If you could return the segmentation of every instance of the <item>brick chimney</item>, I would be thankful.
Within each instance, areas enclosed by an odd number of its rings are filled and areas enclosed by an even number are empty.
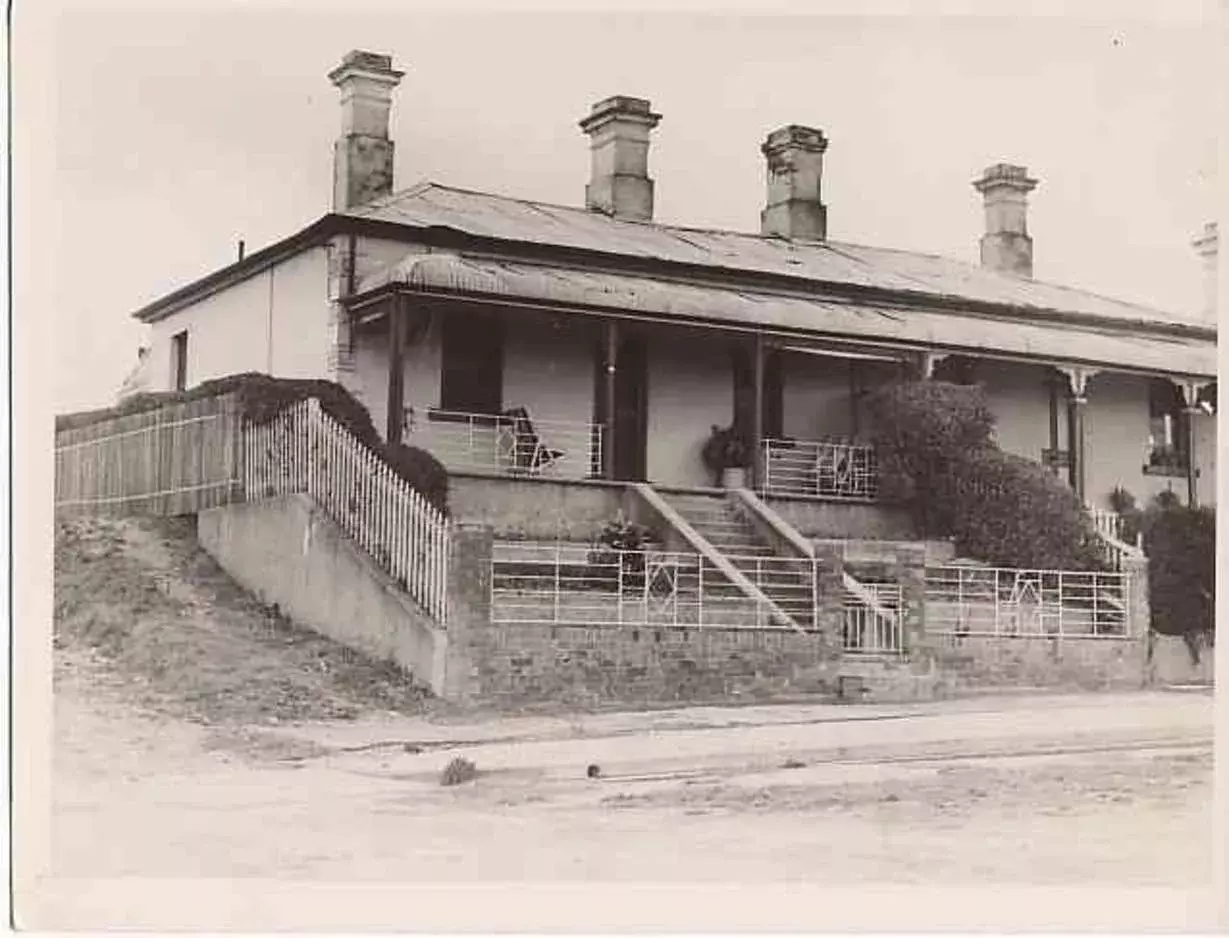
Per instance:
[[[1203,263],[1204,275],[1205,315],[1214,320],[1217,318],[1218,276],[1218,226],[1216,222],[1205,223],[1203,231],[1192,243]]]
[[[987,168],[981,177],[973,182],[974,188],[983,195],[985,211],[985,232],[980,241],[981,265],[987,268],[1024,277],[1033,277],[1033,242],[1027,231],[1027,195],[1037,186],[1037,180],[1029,178],[1026,167],[1000,163]]]
[[[358,50],[347,53],[339,66],[329,73],[329,79],[341,92],[342,119],[341,134],[335,143],[333,210],[339,212],[356,207],[393,191],[393,169],[394,145],[389,136],[389,117],[393,90],[399,83],[405,72],[393,70],[391,56]]]
[[[578,124],[591,140],[591,178],[586,187],[586,208],[620,218],[647,221],[653,217],[654,184],[648,173],[648,152],[651,132],[661,120],[661,115],[652,112],[649,100],[624,96],[614,96],[594,104],[589,115]]]
[[[795,239],[822,240],[826,238],[826,207],[821,201],[823,155],[829,143],[820,130],[798,125],[789,125],[769,133],[761,149],[767,161],[767,204],[761,215],[761,230],[763,234]]]

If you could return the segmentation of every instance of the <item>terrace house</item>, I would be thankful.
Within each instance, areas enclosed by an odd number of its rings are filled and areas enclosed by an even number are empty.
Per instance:
[[[387,435],[434,451],[451,470],[646,481],[669,486],[712,486],[700,454],[712,426],[738,425],[754,442],[753,483],[757,488],[821,495],[870,495],[870,461],[856,446],[865,427],[863,392],[904,370],[980,382],[990,396],[1003,448],[1044,462],[1095,505],[1119,485],[1143,498],[1166,488],[1191,501],[1214,501],[1215,319],[1150,308],[1034,280],[1026,201],[1037,183],[1019,165],[991,165],[973,184],[986,206],[980,267],[929,255],[830,241],[822,183],[827,139],[821,130],[795,125],[774,130],[762,144],[768,185],[758,233],[681,228],[653,222],[654,183],[647,168],[652,131],[661,119],[644,99],[615,96],[597,103],[580,123],[593,157],[582,207],[544,204],[425,182],[395,190],[389,116],[393,90],[402,78],[387,56],[352,52],[330,76],[342,97],[341,132],[335,147],[334,211],[285,239],[150,304],[135,314],[152,332],[143,367],[148,390],[169,390],[240,371],[336,379],[358,394]],[[523,453],[524,426],[507,417],[514,410],[529,417],[535,450]],[[1202,252],[1215,252],[1214,230],[1199,241]]]
[[[874,453],[865,441],[867,390],[903,375],[979,383],[990,399],[1002,448],[1041,462],[1096,510],[1118,486],[1142,500],[1167,489],[1189,504],[1215,500],[1215,316],[1155,309],[1035,279],[1026,209],[1037,182],[1021,165],[992,164],[972,182],[985,208],[979,264],[830,240],[822,164],[830,141],[820,129],[796,124],[773,130],[762,143],[766,185],[758,232],[717,231],[656,223],[648,152],[659,116],[644,99],[616,95],[597,102],[578,124],[591,150],[591,171],[580,206],[553,205],[423,181],[402,190],[394,186],[390,110],[402,74],[387,55],[353,51],[328,75],[341,96],[341,131],[335,144],[333,210],[305,228],[136,311],[151,332],[137,383],[150,391],[176,390],[240,372],[336,380],[365,404],[386,439],[426,448],[449,469],[454,520],[493,525],[496,538],[583,543],[635,490],[701,565],[772,610],[775,623],[810,621],[763,572],[771,554],[815,557],[816,544],[867,539],[909,541],[908,527],[877,503]],[[732,512],[701,455],[714,427],[734,427],[750,442],[743,516]],[[874,581],[845,577],[843,589],[886,622],[898,620],[874,598]],[[553,613],[529,615],[533,623],[564,627],[556,557]],[[1211,226],[1196,245],[1213,270],[1217,236]],[[804,589],[812,607],[822,592],[817,573]],[[885,650],[909,644],[898,629]],[[648,601],[653,574],[639,571]],[[545,688],[544,667],[529,682]],[[759,650],[779,654],[775,638]]]

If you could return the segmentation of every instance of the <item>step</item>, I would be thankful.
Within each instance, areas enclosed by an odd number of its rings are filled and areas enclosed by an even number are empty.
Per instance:
[[[715,544],[728,544],[732,546],[743,545],[756,547],[771,550],[768,546],[757,538],[745,532],[723,531],[708,531],[701,529],[696,529],[699,534]]]
[[[684,494],[667,494],[663,497],[671,506],[680,511],[689,509],[708,510],[727,510],[731,507],[727,497],[723,495],[715,495],[711,496]]]
[[[734,518],[719,519],[715,518],[696,518],[684,519],[695,528],[709,528],[722,530],[755,531],[745,520]]]
[[[694,527],[713,527],[731,529],[749,529],[749,524],[743,519],[735,515],[697,514],[692,514],[680,512],[680,516],[690,525]]]
[[[703,532],[698,532],[711,544],[723,552],[732,555],[742,553],[765,556],[775,556],[775,550],[753,539],[744,536],[740,537],[733,535],[708,535]]]
[[[712,527],[697,525],[693,525],[693,529],[698,533],[707,538],[712,539],[732,540],[736,539],[745,542],[757,544],[762,544],[759,538],[744,528],[737,529],[730,527]]]

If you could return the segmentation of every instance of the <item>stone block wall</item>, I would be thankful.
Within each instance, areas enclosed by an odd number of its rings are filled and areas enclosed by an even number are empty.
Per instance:
[[[895,546],[888,567],[894,579],[901,584],[904,603],[905,655],[864,663],[845,658],[842,672],[861,675],[871,700],[888,701],[922,700],[980,691],[1039,689],[1071,691],[1137,689],[1144,685],[1146,676],[1148,606],[1146,570],[1129,565],[1130,636],[1126,638],[1079,635],[1061,637],[960,635],[933,632],[927,628],[925,586],[927,551],[924,544]]]
[[[540,624],[504,624],[491,627],[491,638],[474,664],[483,700],[510,705],[547,701],[584,705],[603,703],[716,703],[830,693],[835,686],[836,662],[823,635],[801,634],[786,629],[741,628],[733,629],[636,626],[555,626]]]
[[[843,677],[860,677],[868,701],[909,701],[988,691],[1022,689],[1089,690],[1138,688],[1144,684],[1146,648],[1143,639],[960,636],[930,633],[926,627],[925,577],[927,546],[900,542],[876,558],[875,573],[887,574],[901,585],[905,655],[863,656],[842,653],[844,548],[836,541],[815,544],[820,568],[821,632],[802,634],[787,629],[745,627],[615,626],[579,623],[492,623],[491,618],[491,555],[495,537],[489,526],[458,523],[454,535],[449,607],[447,680],[448,696],[468,702],[508,707],[549,702],[566,705],[711,703],[837,695]],[[1146,610],[1146,588],[1136,584],[1132,602]]]

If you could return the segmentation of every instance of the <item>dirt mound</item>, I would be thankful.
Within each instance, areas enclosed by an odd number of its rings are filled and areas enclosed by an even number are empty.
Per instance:
[[[440,704],[393,665],[377,662],[314,633],[299,628],[237,586],[197,544],[193,519],[76,518],[59,521],[56,532],[54,638],[57,648],[89,650],[103,659],[141,705],[203,723],[266,723],[354,718],[376,710],[418,715],[439,708]]]

